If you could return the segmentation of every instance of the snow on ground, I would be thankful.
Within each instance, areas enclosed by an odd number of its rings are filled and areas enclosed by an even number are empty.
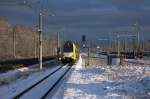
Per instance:
[[[94,67],[84,67],[79,69],[75,69],[72,73],[70,77],[66,83],[64,89],[64,99],[72,99],[76,98],[83,99],[105,99],[103,98],[109,99],[113,99],[111,98],[118,99],[131,98],[136,97],[149,97],[150,99],[150,95],[148,96],[148,93],[150,93],[150,74],[145,74],[145,78],[143,79],[139,79],[139,77],[141,77],[137,72],[138,70],[134,71],[134,69],[128,70],[129,68],[111,67],[113,68],[106,66],[108,67],[96,67],[92,66]]]
[[[35,83],[47,75],[51,72],[55,70],[61,66],[58,66],[48,69],[38,72],[32,74],[27,77],[20,79],[17,80],[7,85],[3,86],[0,87],[0,98],[3,99],[11,99],[11,97],[17,94],[23,90],[27,88]]]
[[[35,72],[40,71],[36,69],[38,68],[36,67],[40,66],[37,64],[35,64],[28,67],[25,67],[13,70],[11,70],[5,73],[1,73],[0,76],[0,86],[11,83],[11,82],[16,80],[22,77],[27,76]],[[50,60],[52,61],[47,61],[43,63],[43,65],[46,64],[48,64],[54,61],[55,60]]]
[[[143,59],[146,60],[150,60],[150,56],[144,56]]]
[[[82,61],[81,55],[79,55],[79,59],[75,66],[76,66],[76,70],[78,68],[82,68],[82,64],[83,60]]]
[[[82,67],[80,62],[83,61],[80,56],[80,60],[79,61],[74,68],[70,76],[67,81],[63,83],[58,92],[60,92],[55,94],[57,95],[56,96],[54,95],[53,99],[131,99],[135,98],[142,99],[140,98],[149,99],[150,97],[150,66],[132,66],[128,65],[124,66],[111,66],[113,67],[107,66],[94,66]],[[58,93],[59,94],[61,95],[59,97]]]
[[[22,90],[22,88],[26,88],[25,87],[30,85],[36,81],[40,79],[44,76],[48,74],[51,70],[52,69],[56,67],[57,68],[55,64],[54,65],[55,60],[49,60],[51,61],[47,61],[42,64],[48,67],[43,67],[43,69],[41,72],[39,69],[38,64],[33,65],[31,66],[18,69],[14,70],[11,70],[5,73],[1,73],[0,76],[1,76],[0,79],[0,99],[6,99],[1,97],[3,97],[9,95],[11,95]],[[52,66],[53,65],[55,66]]]
[[[108,56],[97,53],[90,53],[90,57],[92,57],[100,59],[107,59],[107,57]]]
[[[67,81],[63,82],[58,91],[53,97],[53,99],[81,99],[131,99],[135,98],[142,99],[144,98],[149,99],[150,97],[150,65],[137,65],[113,66],[91,66],[83,67],[84,59],[82,59],[80,54],[80,56],[79,60],[76,64],[72,70],[72,71]],[[40,79],[51,71],[51,69],[47,69],[47,70],[35,73],[26,78],[23,78],[4,86],[0,86],[0,98],[4,99],[8,99],[8,97],[12,95],[17,93],[33,83]]]
[[[150,58],[146,57],[145,58],[139,59],[125,59],[125,61],[128,65],[128,63],[135,64],[143,64],[150,65]]]

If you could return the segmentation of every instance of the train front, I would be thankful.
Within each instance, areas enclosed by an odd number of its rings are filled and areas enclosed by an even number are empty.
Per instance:
[[[75,55],[76,54],[75,51],[75,46],[73,42],[71,41],[67,41],[64,43],[63,50],[63,55],[62,62],[65,63],[74,63],[76,58]]]

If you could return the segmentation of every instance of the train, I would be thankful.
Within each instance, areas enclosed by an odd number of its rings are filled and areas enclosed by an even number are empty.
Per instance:
[[[66,41],[65,43],[64,41],[63,48],[62,47],[63,51],[62,54],[63,52],[62,57],[62,62],[65,63],[73,63],[74,64],[77,60],[79,56],[79,49],[76,43],[72,41]]]

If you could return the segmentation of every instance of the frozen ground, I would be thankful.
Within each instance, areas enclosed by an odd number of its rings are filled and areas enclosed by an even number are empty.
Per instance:
[[[137,65],[140,64],[146,65],[150,65],[150,58],[144,58],[142,59],[125,59],[126,64],[131,64],[129,63]]]
[[[53,71],[53,69],[60,67],[55,65],[53,66],[49,65],[52,64],[54,64],[53,61],[48,61],[43,64],[47,64],[47,67],[43,67],[45,68],[41,71],[39,71],[38,66],[39,65],[34,65],[29,67],[21,68],[16,70],[12,70],[6,73],[4,73],[0,74],[1,78],[0,76],[0,99],[12,99],[7,97],[9,97],[13,96],[12,95],[17,93],[24,89],[28,86],[29,86],[42,78],[46,75],[51,71]]]
[[[79,60],[72,70],[70,76],[67,81],[63,82],[59,89],[53,97],[53,99],[135,99],[150,99],[150,65],[133,65],[133,64],[122,66],[95,66],[91,66],[83,67],[82,64],[84,61],[80,56]],[[17,93],[33,83],[34,83],[46,75],[52,70],[48,69],[43,71],[34,73],[31,75],[27,77],[26,76],[22,78],[4,86],[0,86],[0,98],[5,99],[10,99],[8,97]]]
[[[81,64],[77,64],[73,71],[72,72],[68,80],[62,84],[62,85],[59,90],[53,98],[54,99],[100,99],[135,99],[133,98],[142,99],[150,99],[150,66],[135,66],[127,65],[123,67],[119,66],[111,66],[113,67],[107,66],[94,66],[82,67]],[[82,58],[81,60],[78,62],[82,62]]]
[[[100,59],[107,59],[107,57],[108,56],[97,53],[90,53],[90,57],[92,57]]]
[[[11,97],[16,95],[17,94],[21,92],[25,89],[32,85],[40,80],[44,77],[46,76],[51,72],[59,68],[61,66],[57,66],[55,67],[54,67],[50,69],[45,70],[31,74],[31,75],[25,78],[19,79],[18,80],[11,83],[7,85],[3,86],[0,87],[0,99],[12,99]]]
[[[95,99],[100,99],[104,98],[108,99],[115,98],[113,99],[120,98],[118,99],[123,98],[144,97],[142,98],[149,97],[150,99],[150,78],[149,74],[150,72],[146,72],[141,78],[141,74],[138,72],[142,72],[142,69],[140,70],[135,67],[132,68],[128,67],[122,68],[114,67],[116,68],[104,67],[87,67],[89,68],[85,68],[75,69],[72,73],[72,74],[69,79],[66,83],[64,90],[64,99],[73,98]],[[147,69],[150,70],[150,68]]]
[[[39,65],[37,64],[33,65],[32,65],[28,67],[18,68],[20,69],[11,70],[5,73],[0,73],[0,87],[4,85],[6,85],[13,82],[14,81],[18,79],[21,79],[26,77],[33,73],[40,71],[39,70]],[[54,63],[56,61],[54,60],[50,60],[52,61],[48,61],[43,63],[45,69],[46,64]]]

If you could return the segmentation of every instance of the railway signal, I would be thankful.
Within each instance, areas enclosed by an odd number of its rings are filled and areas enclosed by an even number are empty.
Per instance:
[[[86,42],[86,36],[84,34],[82,37],[82,41],[85,42]]]
[[[83,35],[82,36],[83,48],[85,45],[86,41],[86,37],[87,36]]]

